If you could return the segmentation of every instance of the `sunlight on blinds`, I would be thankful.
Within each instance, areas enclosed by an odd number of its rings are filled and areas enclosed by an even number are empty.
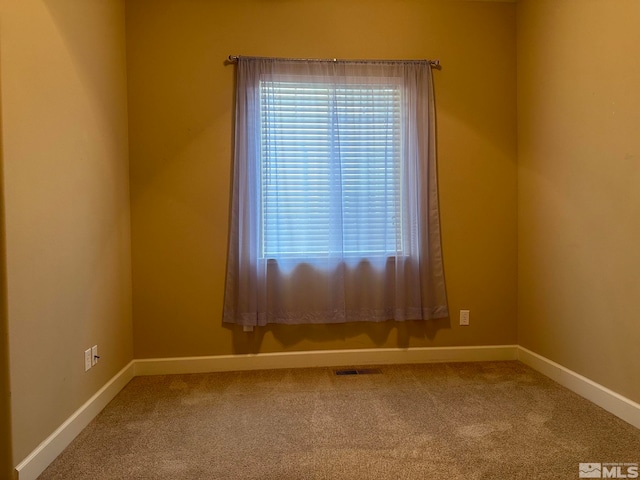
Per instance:
[[[334,252],[350,255],[379,257],[399,254],[402,246],[401,220],[401,87],[392,83],[361,83],[329,84],[320,82],[260,81],[260,166],[262,226],[262,258],[325,256]]]

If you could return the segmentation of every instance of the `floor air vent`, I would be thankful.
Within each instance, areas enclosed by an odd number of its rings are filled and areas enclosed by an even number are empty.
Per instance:
[[[367,368],[363,369],[340,369],[335,371],[335,374],[340,376],[347,375],[357,375],[376,374],[380,374],[382,373],[381,369],[377,368]]]

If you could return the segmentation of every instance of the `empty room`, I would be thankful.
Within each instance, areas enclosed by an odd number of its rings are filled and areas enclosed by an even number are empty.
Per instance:
[[[0,479],[414,479],[515,479],[639,478],[640,449],[640,217],[640,1],[625,0],[0,0],[0,250],[2,299],[0,325]]]

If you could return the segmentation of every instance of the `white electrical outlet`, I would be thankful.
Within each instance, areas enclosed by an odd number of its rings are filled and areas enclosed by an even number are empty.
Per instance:
[[[99,359],[98,352],[98,346],[96,345],[94,345],[91,350],[92,367],[93,366],[97,364]]]
[[[89,370],[92,366],[92,351],[91,349],[87,349],[84,353],[85,372]]]
[[[460,310],[460,317],[459,324],[462,326],[468,326],[469,324],[470,311],[468,310]]]

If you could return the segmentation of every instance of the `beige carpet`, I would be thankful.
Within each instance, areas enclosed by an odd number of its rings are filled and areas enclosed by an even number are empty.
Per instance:
[[[336,376],[331,368],[145,377],[136,377],[78,437],[39,478],[44,479],[316,479],[578,479],[579,462],[640,462],[640,431],[518,362],[492,362],[380,367],[381,374]]]

